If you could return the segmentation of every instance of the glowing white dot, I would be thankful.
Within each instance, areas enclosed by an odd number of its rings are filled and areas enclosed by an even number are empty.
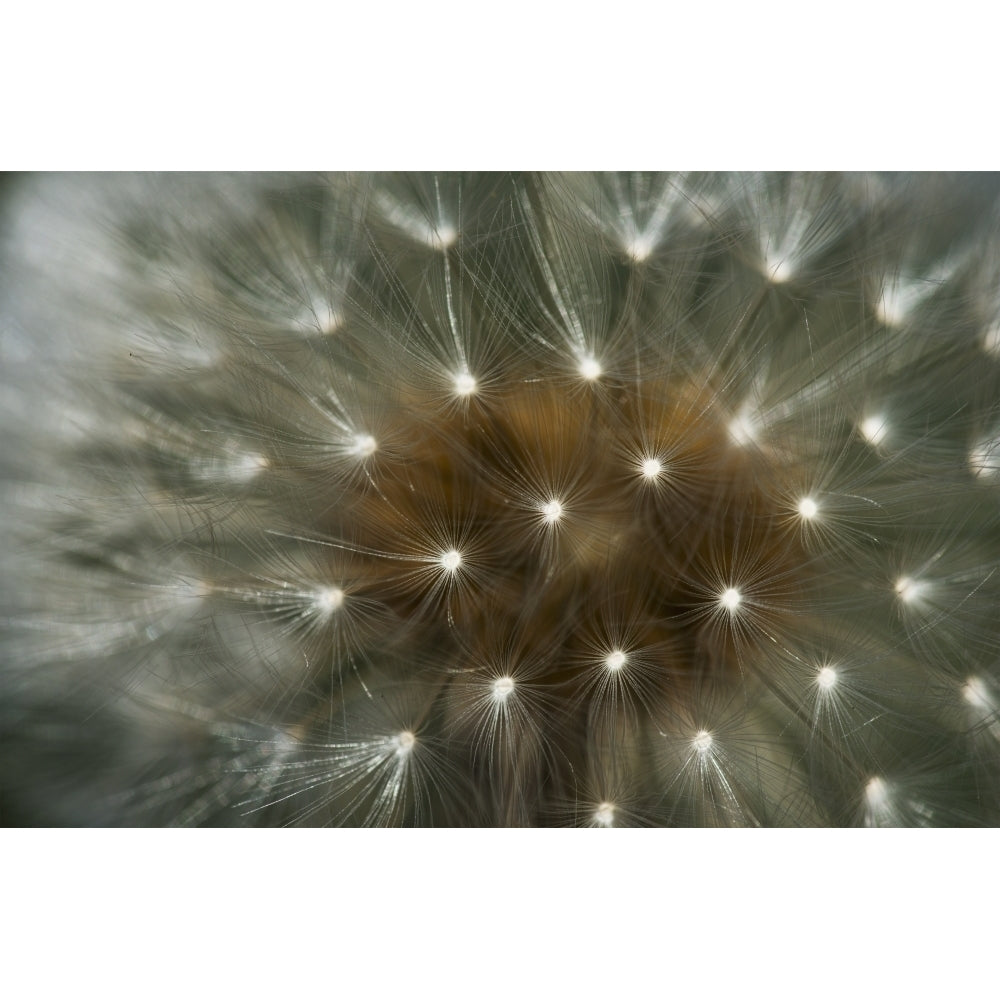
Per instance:
[[[826,666],[819,670],[816,678],[816,682],[821,689],[828,690],[832,688],[837,682],[837,672],[832,667]]]
[[[593,821],[596,826],[608,828],[613,826],[616,809],[615,804],[608,802],[602,802],[597,807],[593,815]]]
[[[441,566],[449,572],[456,572],[462,563],[462,556],[457,550],[453,549],[442,554],[439,560]]]
[[[759,427],[755,420],[749,414],[742,414],[730,422],[728,429],[730,437],[737,445],[746,446],[755,442],[759,434]]]
[[[316,595],[314,603],[318,610],[322,612],[331,612],[340,608],[344,601],[344,593],[340,588],[334,587],[321,589]]]
[[[798,507],[798,511],[801,517],[807,520],[810,520],[816,517],[819,508],[815,501],[809,497],[805,497],[799,501]]]
[[[656,244],[653,238],[648,234],[644,233],[640,233],[626,243],[625,250],[626,254],[635,262],[640,263],[648,259],[655,249]]]
[[[392,738],[391,743],[398,757],[406,757],[411,753],[416,742],[415,736],[412,732],[407,730],[397,734]]]
[[[663,466],[661,462],[655,458],[649,458],[642,462],[641,467],[642,475],[646,478],[651,480],[656,478],[663,470]]]
[[[492,693],[494,698],[499,702],[505,702],[513,692],[515,687],[515,681],[509,676],[503,676],[493,681],[492,688]]]
[[[617,672],[623,668],[627,661],[626,654],[620,650],[615,650],[606,658],[604,662],[607,669],[613,672]]]
[[[354,437],[351,449],[351,453],[360,457],[367,457],[373,454],[377,449],[377,442],[371,435],[363,434],[359,434]]]
[[[889,791],[885,781],[879,777],[873,777],[868,782],[865,789],[865,794],[868,804],[873,808],[882,808],[888,803],[889,795]]]
[[[1000,322],[998,322],[988,328],[983,335],[981,342],[984,350],[988,353],[994,355],[1000,355]]]
[[[700,730],[696,735],[692,741],[692,745],[699,754],[703,755],[709,752],[713,744],[713,739],[710,733],[704,730]]]
[[[895,592],[903,603],[910,603],[918,599],[925,588],[926,585],[909,577],[900,577],[895,584]]]
[[[786,259],[776,258],[770,255],[766,255],[764,265],[765,274],[770,282],[774,284],[781,284],[787,282],[793,275],[793,268],[790,262]]]
[[[468,396],[474,394],[477,388],[477,380],[468,371],[464,371],[455,376],[453,383],[455,393],[460,396]]]
[[[265,456],[256,453],[244,455],[229,466],[229,472],[232,478],[241,481],[248,481],[257,476],[260,472],[269,467],[269,461]]]
[[[723,592],[719,599],[719,603],[728,611],[734,611],[739,607],[742,602],[742,595],[738,589],[730,587]]]
[[[563,514],[563,505],[557,500],[552,500],[544,505],[541,509],[545,522],[549,524],[554,524],[560,520]]]
[[[600,363],[592,356],[586,356],[581,361],[579,367],[580,374],[588,381],[593,381],[599,378],[603,372]]]
[[[977,677],[971,677],[963,687],[962,691],[963,697],[967,703],[978,709],[986,711],[992,711],[993,707],[989,693],[983,681]]]
[[[878,415],[866,417],[859,425],[859,431],[868,444],[876,447],[884,441],[888,433],[888,425],[885,417]]]
[[[436,249],[446,250],[454,244],[458,238],[458,230],[453,226],[447,223],[443,223],[435,227],[429,235],[427,242],[431,246]]]
[[[992,478],[1000,474],[1000,437],[981,441],[971,453],[969,459],[969,466],[974,475],[981,478]]]

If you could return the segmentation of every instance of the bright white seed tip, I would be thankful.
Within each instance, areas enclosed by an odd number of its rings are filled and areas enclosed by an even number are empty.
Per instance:
[[[1000,437],[983,441],[971,452],[969,459],[970,470],[979,478],[993,478],[1000,474]]]
[[[655,479],[663,471],[663,466],[661,462],[653,457],[642,462],[641,467],[642,475],[647,479]]]
[[[793,275],[793,268],[787,259],[777,259],[767,255],[765,262],[765,272],[768,279],[772,284],[781,284],[790,280]]]
[[[885,781],[879,777],[873,777],[868,782],[865,789],[866,800],[871,808],[879,808],[883,807],[887,804],[889,796],[889,791]]]
[[[734,611],[739,607],[742,602],[742,595],[738,589],[730,587],[723,592],[719,599],[719,603],[728,611]]]
[[[859,425],[859,432],[870,446],[876,447],[884,441],[888,433],[888,426],[885,418],[880,415],[876,415],[865,418]]]
[[[341,607],[344,601],[344,593],[340,588],[334,587],[329,587],[321,590],[316,594],[314,603],[318,610],[325,613],[335,611]]]
[[[515,683],[513,679],[509,676],[503,676],[495,680],[492,685],[492,692],[495,699],[500,702],[505,702],[514,691]]]
[[[563,505],[557,500],[552,500],[544,505],[541,509],[545,522],[549,524],[554,524],[560,520],[563,514]]]
[[[828,665],[819,670],[816,678],[816,682],[819,687],[824,690],[830,690],[837,682],[837,671]]]
[[[456,228],[449,224],[442,224],[429,233],[428,238],[429,245],[434,249],[445,250],[454,245],[458,238],[458,232]]]
[[[457,550],[453,549],[442,554],[439,561],[442,567],[449,572],[454,572],[458,570],[462,562],[461,554]]]
[[[255,453],[242,456],[233,462],[229,468],[230,474],[233,479],[245,482],[252,479],[269,466],[269,462],[266,456]]]
[[[596,826],[608,828],[613,826],[616,809],[615,804],[608,802],[602,802],[598,806],[593,815],[593,821]]]
[[[728,428],[731,439],[739,446],[746,446],[755,442],[759,434],[759,428],[756,422],[748,415],[744,414],[731,421]]]
[[[416,738],[412,732],[407,730],[399,733],[394,736],[391,741],[397,756],[402,757],[408,756],[411,752],[416,742]]]
[[[371,435],[361,434],[354,437],[351,449],[351,453],[360,457],[370,457],[377,449],[377,442]]]
[[[603,372],[600,363],[590,355],[582,359],[579,365],[579,372],[587,381],[593,381],[599,378]]]
[[[984,350],[988,353],[994,355],[1000,355],[1000,322],[997,322],[986,330],[982,338],[982,345]]]
[[[798,513],[803,519],[810,520],[816,517],[818,513],[818,506],[814,500],[808,497],[800,499],[798,506]]]
[[[636,236],[626,244],[625,251],[630,258],[635,262],[640,263],[648,259],[655,249],[655,244],[653,239],[648,235],[643,233]]]
[[[993,711],[993,705],[986,686],[980,678],[972,676],[962,688],[962,694],[965,701],[976,709],[987,711]]]
[[[453,383],[455,393],[459,396],[469,396],[475,393],[477,388],[477,381],[469,372],[464,371],[455,376]]]
[[[905,603],[910,603],[916,600],[920,595],[924,588],[923,584],[908,577],[900,577],[895,584],[895,591],[901,601]]]
[[[619,671],[626,665],[627,659],[626,654],[620,650],[615,650],[604,660],[606,668],[613,672]]]
[[[704,730],[700,730],[696,735],[692,741],[692,745],[699,754],[703,755],[709,752],[713,744],[713,739],[710,733]]]

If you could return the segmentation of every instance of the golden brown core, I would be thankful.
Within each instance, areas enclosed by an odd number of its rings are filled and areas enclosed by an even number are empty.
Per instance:
[[[806,581],[808,560],[780,500],[785,472],[719,410],[711,392],[687,380],[669,378],[618,388],[521,381],[487,393],[470,392],[452,406],[399,406],[400,461],[381,463],[341,503],[327,528],[357,548],[366,590],[402,618],[426,628],[426,647],[458,673],[495,650],[515,648],[533,662],[533,679],[567,696],[566,704],[587,706],[596,677],[604,670],[642,700],[667,699],[694,678],[737,675],[748,655],[782,627]]]

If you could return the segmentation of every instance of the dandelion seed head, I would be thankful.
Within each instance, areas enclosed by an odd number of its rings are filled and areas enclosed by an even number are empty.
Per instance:
[[[696,734],[692,741],[692,746],[699,756],[704,756],[710,752],[714,741],[712,736],[707,730],[699,730]]]
[[[595,825],[599,827],[609,828],[614,825],[616,810],[616,806],[610,802],[601,802],[593,813],[592,820]]]

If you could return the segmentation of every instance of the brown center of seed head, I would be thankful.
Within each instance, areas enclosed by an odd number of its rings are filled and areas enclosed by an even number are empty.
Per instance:
[[[366,587],[404,620],[425,629],[427,649],[460,665],[473,651],[484,656],[510,642],[539,665],[534,679],[565,696],[567,704],[585,703],[594,665],[625,675],[641,662],[641,698],[668,700],[697,679],[738,677],[747,659],[780,628],[806,578],[808,557],[780,501],[782,463],[744,439],[719,415],[711,389],[670,377],[613,388],[511,380],[505,387],[448,407],[402,406],[399,412],[400,459],[382,465],[339,510],[359,550],[393,553],[396,558],[363,557]]]

